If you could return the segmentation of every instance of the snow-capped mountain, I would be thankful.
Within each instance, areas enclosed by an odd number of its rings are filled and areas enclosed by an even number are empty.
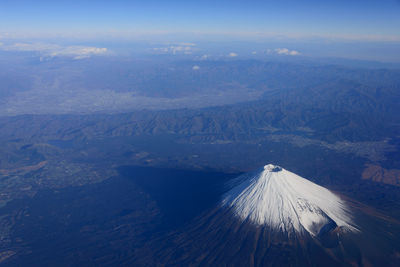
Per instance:
[[[221,196],[221,200],[212,208],[195,218],[182,228],[168,233],[151,241],[139,252],[141,259],[145,254],[143,265],[147,267],[149,260],[154,260],[152,265],[167,266],[333,266],[400,266],[400,222],[383,214],[368,206],[344,196],[339,196],[325,188],[280,167],[269,164],[252,173],[245,174],[230,181]]]
[[[239,184],[229,191],[224,197],[221,206],[231,208],[235,214],[244,221],[249,221],[258,225],[265,225],[275,230],[290,233],[294,231],[301,233],[305,230],[313,236],[316,236],[323,231],[327,231],[333,228],[339,227],[346,230],[353,231],[358,231],[356,227],[353,223],[350,216],[351,212],[348,206],[337,196],[327,189],[297,175],[278,166],[268,164],[261,170],[249,175],[249,173],[236,179]]]

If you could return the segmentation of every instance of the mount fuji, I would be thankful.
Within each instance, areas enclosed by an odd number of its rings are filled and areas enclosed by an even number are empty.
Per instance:
[[[305,231],[315,236],[336,227],[351,231],[358,231],[356,227],[353,223],[350,216],[351,212],[348,206],[337,196],[330,191],[297,175],[278,166],[269,164],[254,174],[247,174],[238,178],[233,182],[240,183],[228,192],[224,197],[222,202],[222,206],[232,209],[235,214],[243,221],[249,221],[258,225],[265,225],[269,226],[273,229],[284,232],[292,232],[301,233]]]
[[[150,240],[137,256],[139,260],[135,264],[145,266],[149,264],[156,266],[400,266],[400,222],[368,206],[316,184],[279,166],[268,164],[262,168],[230,180],[221,196],[219,203],[182,227]]]

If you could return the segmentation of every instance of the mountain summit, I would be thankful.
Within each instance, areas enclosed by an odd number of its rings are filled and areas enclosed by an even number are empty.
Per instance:
[[[234,182],[238,184],[223,196],[222,206],[231,209],[235,215],[244,221],[248,221],[257,225],[268,226],[273,229],[290,234],[294,232],[299,233],[309,232],[313,237],[338,227],[344,230],[354,231],[358,231],[352,222],[350,215],[350,210],[342,200],[329,190],[280,167],[272,164],[267,164],[263,169],[251,174],[246,174],[237,178]]]

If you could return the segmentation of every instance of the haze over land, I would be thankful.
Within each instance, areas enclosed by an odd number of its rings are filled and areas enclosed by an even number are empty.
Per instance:
[[[400,2],[393,0],[383,1],[160,1],[34,1],[20,0],[0,2],[0,263],[12,266],[92,266],[207,265],[260,266],[311,265],[328,266],[349,265],[399,266],[400,199]],[[270,162],[288,169],[277,174],[259,169]],[[239,176],[254,170],[262,170],[255,176]]]

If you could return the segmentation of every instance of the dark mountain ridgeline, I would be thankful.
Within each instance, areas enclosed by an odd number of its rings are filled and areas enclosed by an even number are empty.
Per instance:
[[[268,134],[268,129],[276,129],[273,131],[289,133],[295,132],[300,133],[299,128],[309,129],[306,135],[312,138],[333,142],[346,140],[351,142],[364,141],[379,141],[386,138],[395,137],[400,130],[400,120],[396,113],[400,108],[400,95],[389,90],[378,89],[348,81],[337,81],[317,85],[303,89],[286,89],[269,91],[258,101],[228,106],[193,110],[147,111],[110,115],[51,115],[7,117],[1,118],[1,137],[6,138],[40,138],[69,139],[74,138],[89,139],[99,137],[124,136],[148,134],[180,134],[188,136],[210,136],[215,139],[228,141],[257,139]]]

